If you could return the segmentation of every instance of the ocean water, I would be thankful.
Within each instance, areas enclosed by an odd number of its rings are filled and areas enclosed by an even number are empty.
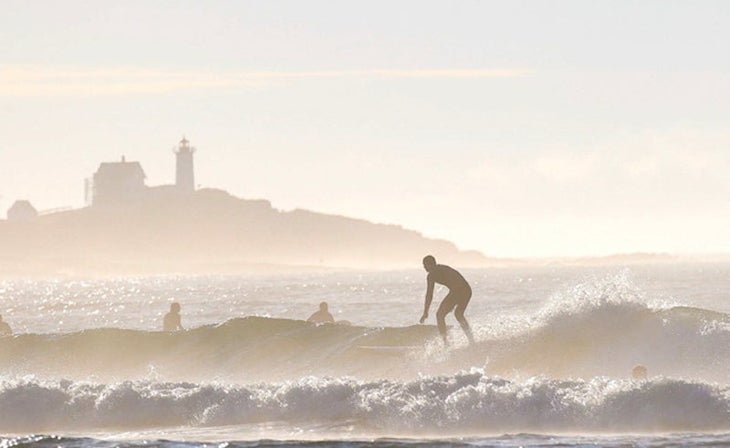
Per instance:
[[[452,316],[448,317],[451,344],[445,348],[434,325],[435,309],[446,290],[438,289],[428,325],[418,325],[425,289],[424,271],[346,272],[268,276],[191,277],[171,276],[113,279],[0,280],[0,312],[16,333],[0,340],[0,446],[166,446],[532,446],[730,446],[730,264],[693,263],[610,267],[545,267],[462,270],[475,291],[467,313],[478,341],[470,346]],[[184,332],[160,332],[162,319],[173,299],[181,303]],[[310,324],[304,321],[324,299],[337,319],[352,325]],[[631,369],[640,364],[648,369],[647,379],[632,379]]]

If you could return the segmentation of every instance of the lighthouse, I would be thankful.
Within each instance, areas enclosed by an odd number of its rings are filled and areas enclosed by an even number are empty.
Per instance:
[[[178,146],[172,150],[176,153],[176,186],[179,191],[188,193],[195,191],[194,172],[193,155],[196,149],[190,146],[188,141],[184,136]]]

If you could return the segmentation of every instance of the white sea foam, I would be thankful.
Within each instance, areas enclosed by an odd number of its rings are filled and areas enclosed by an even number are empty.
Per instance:
[[[730,389],[716,385],[668,379],[638,381],[595,378],[589,381],[533,378],[522,381],[513,381],[487,376],[477,370],[450,376],[428,377],[406,382],[387,380],[365,382],[352,379],[307,377],[297,381],[239,386],[214,384],[127,382],[109,385],[68,382],[44,382],[33,380],[4,382],[0,389],[0,430],[10,432],[114,428],[139,429],[154,427],[244,425],[265,422],[284,422],[293,426],[304,424],[351,425],[356,433],[441,434],[509,432],[582,431],[604,432],[611,431],[649,432],[654,431],[730,430]]]

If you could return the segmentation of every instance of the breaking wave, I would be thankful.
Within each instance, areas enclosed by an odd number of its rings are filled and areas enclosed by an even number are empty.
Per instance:
[[[612,431],[627,432],[725,430],[730,428],[730,388],[680,380],[662,379],[638,381],[596,378],[589,381],[534,378],[523,381],[511,381],[485,375],[483,371],[474,370],[449,376],[426,377],[404,382],[391,380],[365,381],[308,377],[292,382],[254,384],[246,386],[138,381],[104,385],[68,381],[48,382],[33,380],[5,381],[0,387],[0,431],[36,431],[106,429],[137,429],[150,427],[248,425],[266,422],[284,422],[290,425],[324,425],[329,428],[347,428],[349,432],[428,434],[511,432]]]
[[[340,325],[315,325],[300,321],[254,317],[231,320],[216,326],[207,326],[177,333],[152,332],[118,329],[94,329],[68,334],[29,334],[0,338],[0,374],[14,379],[29,375],[48,379],[61,378],[107,382],[139,379],[198,382],[214,380],[233,382],[286,381],[308,375],[329,376],[355,376],[362,379],[390,378],[411,379],[421,374],[450,374],[458,370],[485,367],[489,374],[512,378],[544,375],[553,378],[590,378],[598,376],[627,377],[635,364],[645,365],[650,375],[730,383],[730,315],[689,307],[654,309],[640,302],[608,296],[548,307],[533,318],[498,333],[483,333],[476,344],[468,347],[456,328],[451,332],[457,337],[455,346],[443,349],[434,326],[372,328]]]

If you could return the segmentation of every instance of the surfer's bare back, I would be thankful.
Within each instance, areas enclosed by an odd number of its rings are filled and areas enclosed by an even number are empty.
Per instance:
[[[475,342],[469,324],[464,315],[465,310],[472,295],[471,287],[461,274],[456,270],[447,265],[437,264],[435,259],[432,255],[428,255],[423,258],[424,269],[428,272],[427,279],[427,289],[423,314],[420,320],[421,324],[428,318],[430,306],[432,302],[435,283],[443,284],[450,290],[439,306],[436,317],[439,331],[446,345],[447,343],[447,331],[445,321],[446,315],[455,309],[454,314],[470,343]]]

